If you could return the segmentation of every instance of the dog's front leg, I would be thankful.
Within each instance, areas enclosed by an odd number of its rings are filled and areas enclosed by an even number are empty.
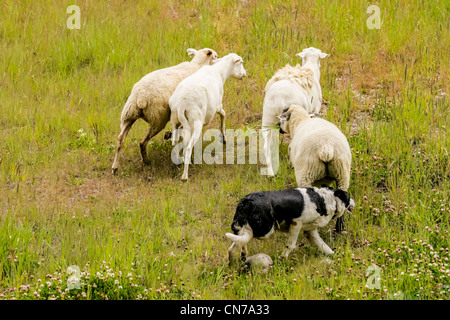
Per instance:
[[[291,251],[295,248],[299,233],[302,228],[302,223],[298,221],[293,220],[291,223],[289,228],[288,243],[282,254],[282,257],[287,259]]]
[[[246,260],[248,253],[247,246],[246,244],[242,246],[241,253],[241,260],[244,261]]]
[[[326,254],[330,255],[334,253],[330,247],[323,241],[319,234],[317,229],[309,231],[305,231],[305,233],[310,242],[322,252]]]

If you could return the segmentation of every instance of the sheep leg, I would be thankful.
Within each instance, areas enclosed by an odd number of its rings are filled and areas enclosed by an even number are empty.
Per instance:
[[[283,258],[287,259],[291,251],[296,247],[296,243],[299,235],[299,233],[302,228],[302,223],[298,221],[293,220],[290,225],[289,230],[288,244],[282,254]]]
[[[118,136],[116,153],[114,161],[112,167],[112,172],[114,176],[117,172],[119,165],[119,159],[120,155],[123,145],[123,143],[131,128],[135,121],[136,120],[128,120],[130,121],[126,121],[121,124],[121,131],[119,135]]]
[[[171,113],[170,117],[170,121],[173,129],[172,136],[172,146],[175,146],[178,142],[180,138],[181,132],[183,130],[180,130],[181,124],[179,121],[177,114],[177,111],[175,111]]]
[[[174,146],[179,142],[182,129],[181,130],[179,126],[173,128],[172,139],[172,146]]]
[[[267,175],[273,178],[274,174],[271,161],[271,140],[272,138],[271,129],[267,129],[263,129],[262,135],[263,141],[264,155],[266,160],[267,170]]]
[[[321,180],[326,174],[326,168],[325,164],[321,161],[317,159],[311,160],[305,159],[305,157],[301,157],[296,159],[294,163],[295,171],[296,182],[298,187],[313,187],[315,182]]]
[[[146,135],[140,142],[140,151],[142,156],[143,162],[143,163],[147,165],[150,164],[150,161],[147,154],[146,148],[148,143],[150,139],[156,135],[158,133],[151,127],[150,127]]]
[[[226,114],[225,112],[222,107],[219,112],[218,112],[220,116],[221,121],[221,125],[222,139],[223,144],[226,144],[226,136],[225,119]]]
[[[305,187],[312,187],[313,185],[313,181],[307,177],[304,176],[299,174],[297,172],[295,173],[297,185],[299,187],[307,188]]]
[[[323,241],[319,234],[317,229],[314,230],[306,231],[305,230],[305,234],[312,244],[316,247],[322,252],[326,254],[330,255],[334,253],[330,247]]]
[[[200,137],[203,125],[202,121],[198,120],[195,120],[192,127],[193,128],[193,132],[192,134],[185,150],[184,161],[184,169],[182,177],[182,181],[187,181],[188,179],[188,169],[191,159],[192,151],[195,144],[198,140]]]

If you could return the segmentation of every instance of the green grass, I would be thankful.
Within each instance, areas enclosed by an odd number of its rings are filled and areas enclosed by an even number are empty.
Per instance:
[[[10,299],[416,299],[450,299],[449,234],[449,128],[448,83],[449,61],[449,3],[425,1],[379,1],[382,23],[380,30],[366,28],[368,1],[239,1],[141,1],[129,5],[120,1],[81,2],[81,30],[66,29],[67,9],[72,1],[4,1],[0,6],[0,207],[0,297]],[[277,190],[295,186],[294,174],[287,156],[287,143],[280,145],[280,170],[273,180],[259,174],[259,165],[191,165],[188,183],[181,183],[181,168],[170,162],[171,146],[160,134],[147,146],[152,165],[143,166],[138,145],[147,128],[142,121],[135,124],[126,141],[118,176],[110,175],[121,111],[134,83],[148,72],[187,60],[186,48],[211,47],[222,56],[234,51],[243,57],[248,77],[241,81],[230,79],[225,84],[224,107],[227,113],[227,128],[259,127],[266,82],[280,66],[299,63],[294,54],[311,45],[331,55],[321,65],[324,117],[339,126],[349,139],[353,156],[350,192],[358,206],[346,219],[346,233],[335,237],[330,226],[321,230],[322,237],[337,253],[327,259],[300,236],[297,247],[287,261],[278,259],[287,237],[279,232],[266,242],[254,241],[249,246],[250,254],[264,252],[274,259],[274,267],[264,275],[227,267],[227,249],[230,244],[223,234],[229,231],[237,201],[246,194],[258,190]],[[67,267],[76,265],[82,270],[80,289],[69,289]],[[379,268],[379,287],[366,288],[373,278],[372,264]],[[217,118],[208,128],[220,126]]]

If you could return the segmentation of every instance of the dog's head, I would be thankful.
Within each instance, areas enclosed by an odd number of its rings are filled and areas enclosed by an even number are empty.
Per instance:
[[[334,217],[338,217],[342,216],[345,212],[351,213],[355,205],[355,201],[351,198],[350,194],[346,191],[338,189],[335,189],[325,184],[322,184],[322,188],[326,188],[332,192],[336,200],[336,212]]]
[[[340,217],[341,216],[347,211],[347,212],[351,213],[355,205],[355,201],[351,198],[349,193],[347,191],[336,189],[338,190],[334,190],[334,195],[336,199],[336,217]]]

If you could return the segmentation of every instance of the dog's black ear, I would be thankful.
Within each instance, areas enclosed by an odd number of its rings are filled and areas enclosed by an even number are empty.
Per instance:
[[[337,190],[334,192],[334,196],[338,198],[344,203],[345,207],[348,207],[350,204],[350,196],[348,192],[341,190]]]

